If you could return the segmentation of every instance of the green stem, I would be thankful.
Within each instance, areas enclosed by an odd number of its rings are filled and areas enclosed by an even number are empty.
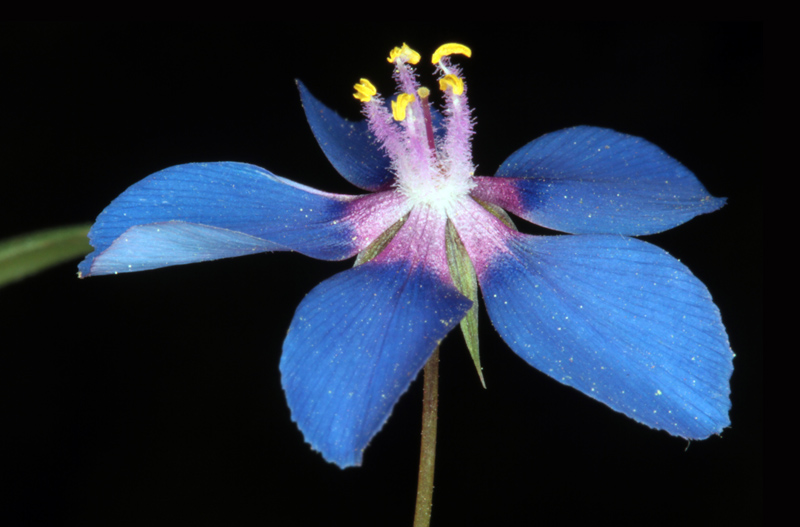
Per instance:
[[[423,405],[423,415],[420,459],[416,509],[413,527],[428,527],[430,523],[432,504],[438,412],[438,387],[439,351],[438,346],[424,368]]]

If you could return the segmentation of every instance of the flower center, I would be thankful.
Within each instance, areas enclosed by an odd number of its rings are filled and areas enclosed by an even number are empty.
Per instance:
[[[458,67],[450,63],[449,56],[455,54],[471,55],[470,49],[460,44],[446,44],[437,49],[432,60],[439,75],[439,87],[445,95],[441,111],[432,108],[429,102],[430,89],[421,86],[411,65],[419,63],[420,55],[405,44],[391,51],[388,60],[395,66],[394,77],[398,85],[398,95],[391,101],[390,110],[380,97],[373,84],[364,78],[356,85],[354,97],[361,101],[370,129],[390,159],[397,190],[407,196],[412,206],[425,205],[447,216],[456,203],[467,196],[474,185],[470,143],[473,123],[466,97],[466,87]]]

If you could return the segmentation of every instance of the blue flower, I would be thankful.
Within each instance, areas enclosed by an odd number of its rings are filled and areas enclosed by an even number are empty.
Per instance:
[[[160,171],[131,186],[101,213],[89,235],[95,250],[79,266],[81,276],[114,274],[269,251],[296,251],[318,259],[341,260],[358,255],[355,266],[320,283],[299,304],[285,340],[279,369],[292,417],[312,447],[341,468],[360,464],[363,452],[441,340],[460,323],[480,375],[476,312],[479,286],[490,318],[509,347],[535,368],[644,424],[684,438],[703,439],[729,426],[729,384],[733,357],[719,313],[704,285],[682,264],[659,248],[631,237],[660,232],[722,207],[725,200],[711,196],[689,170],[647,141],[606,129],[581,126],[544,135],[513,153],[492,177],[476,176],[470,149],[474,122],[467,99],[467,86],[451,55],[472,53],[464,46],[448,43],[433,54],[443,99],[441,113],[430,104],[430,90],[419,85],[413,66],[421,57],[406,45],[390,52],[399,94],[388,104],[366,78],[354,86],[366,120],[352,123],[339,117],[298,84],[308,122],[327,157],[340,174],[367,194],[333,195],[284,179],[256,166],[232,162],[184,164]],[[571,236],[534,236],[518,233],[508,213]]]

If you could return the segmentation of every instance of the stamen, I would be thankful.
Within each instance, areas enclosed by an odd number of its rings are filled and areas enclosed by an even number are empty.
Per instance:
[[[403,93],[398,96],[396,100],[391,101],[391,105],[392,111],[393,116],[396,121],[403,121],[406,116],[406,108],[409,104],[415,100],[415,96],[413,94]]]
[[[390,52],[390,56],[386,59],[390,63],[394,63],[397,58],[399,58],[403,61],[415,65],[418,63],[421,57],[419,53],[412,49],[407,44],[403,43],[402,47],[395,47]]]
[[[377,90],[371,82],[364,78],[363,78],[353,87],[357,92],[353,94],[354,98],[355,98],[365,103],[369,102],[371,99],[371,97],[377,94]]]
[[[447,74],[439,80],[439,86],[442,91],[446,92],[448,87],[451,88],[454,95],[461,95],[464,89],[463,84],[463,80],[457,76],[453,74]]]
[[[462,54],[470,58],[472,53],[470,48],[464,45],[456,43],[449,43],[441,46],[435,51],[432,57],[432,64],[437,64],[443,56],[448,56],[454,54]]]

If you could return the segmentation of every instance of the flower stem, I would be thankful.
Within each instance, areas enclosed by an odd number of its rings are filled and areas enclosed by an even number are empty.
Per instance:
[[[416,508],[413,527],[428,527],[430,522],[432,503],[438,412],[438,390],[439,348],[437,347],[424,368],[423,403],[423,415],[420,460]]]

